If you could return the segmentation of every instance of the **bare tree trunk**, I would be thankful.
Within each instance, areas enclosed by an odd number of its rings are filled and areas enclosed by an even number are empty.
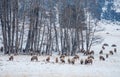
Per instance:
[[[18,25],[19,27],[18,18],[18,0],[15,0],[15,4],[16,10],[15,8],[16,12],[15,10],[16,18],[16,35],[15,48],[15,52],[13,53],[18,54],[19,43],[18,45],[19,41],[18,43]]]

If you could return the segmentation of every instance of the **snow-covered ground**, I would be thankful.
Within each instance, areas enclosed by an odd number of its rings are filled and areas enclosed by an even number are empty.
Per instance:
[[[54,63],[54,61],[57,55],[53,55],[51,60],[50,63],[46,63],[44,60],[46,59],[46,56],[39,56],[39,62],[31,62],[30,60],[31,56],[22,55],[16,56],[14,56],[14,61],[8,61],[8,57],[7,55],[5,56],[1,55],[0,58],[0,77],[119,77],[120,75],[120,46],[120,26],[110,23],[112,24],[109,24],[104,22],[100,22],[99,25],[101,28],[102,29],[103,27],[103,31],[96,32],[95,35],[99,36],[103,39],[102,43],[95,45],[91,49],[95,51],[95,58],[92,65],[91,64],[85,65],[81,65],[78,59],[74,65],[68,64],[67,62],[64,64],[58,63]],[[105,56],[105,53],[107,53],[111,50],[113,50],[113,47],[111,47],[112,44],[116,44],[117,46],[117,53],[114,53],[114,55],[110,55],[109,58],[104,61],[100,61],[99,58],[99,52],[102,48],[101,49],[103,43],[108,43],[109,45],[107,48],[106,46],[104,52],[103,56]],[[86,57],[81,54],[80,55],[80,60],[81,58],[84,59]],[[68,56],[67,58],[66,56],[66,62],[67,60]]]
[[[114,7],[116,11],[116,12],[120,12],[120,8],[119,10],[120,6],[120,0],[114,0]]]

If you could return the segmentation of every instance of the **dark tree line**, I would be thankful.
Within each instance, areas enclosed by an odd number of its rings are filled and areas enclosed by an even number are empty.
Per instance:
[[[5,53],[16,53],[18,50],[18,35],[19,37],[18,32],[18,25],[19,27],[18,20],[18,0],[10,0],[12,1],[6,0],[1,0],[0,4],[1,2],[1,17],[0,15],[1,19],[2,33],[3,37],[3,41],[4,49]]]
[[[88,4],[87,0],[75,0],[71,2],[72,1],[66,0],[40,0],[0,0],[0,13],[1,27],[3,39],[4,54],[12,54],[10,53],[18,54],[24,54],[22,53],[28,54],[30,53],[44,55],[52,55],[53,52],[57,52],[59,54],[74,55],[79,52],[83,49],[87,51],[89,51],[91,47],[94,40],[92,39],[94,38],[95,26],[97,26],[97,22],[96,20],[96,24],[91,24],[92,14],[91,15],[91,11],[88,7],[87,8]],[[97,7],[96,1],[95,3],[92,3]]]

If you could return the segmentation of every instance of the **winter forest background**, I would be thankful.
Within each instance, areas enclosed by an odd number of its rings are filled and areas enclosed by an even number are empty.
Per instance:
[[[104,20],[103,19],[112,21],[112,22],[116,21],[120,21],[120,10],[116,9],[120,7],[117,3],[119,4],[119,0],[4,0],[0,0],[0,28],[1,34],[0,38],[1,48],[2,53],[4,51],[5,54],[12,54],[10,53],[19,54],[27,54],[31,53],[43,55],[52,55],[53,51],[59,54],[74,55],[84,49],[88,52],[91,48],[91,46],[96,44],[100,42],[100,38],[96,36],[93,35],[96,31],[97,22],[100,20]]]

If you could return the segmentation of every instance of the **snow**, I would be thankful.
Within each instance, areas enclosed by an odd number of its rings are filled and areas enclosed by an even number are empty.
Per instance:
[[[114,0],[114,5],[116,12],[120,12],[120,8],[119,10],[120,6],[120,0]]]
[[[93,64],[83,65],[80,64],[78,59],[74,65],[70,64],[67,63],[63,64],[59,62],[60,63],[54,63],[56,57],[58,57],[58,55],[53,55],[51,58],[50,63],[45,62],[45,60],[47,56],[40,56],[38,57],[39,61],[37,62],[31,62],[30,60],[31,56],[25,55],[14,56],[14,61],[8,61],[9,56],[5,55],[0,55],[0,77],[119,77],[120,75],[120,58],[119,60],[120,54],[120,47],[119,49],[120,43],[120,30],[116,30],[119,29],[120,29],[120,26],[113,23],[107,23],[104,21],[102,21],[98,23],[99,31],[96,32],[95,35],[100,36],[101,36],[101,39],[103,39],[102,43],[97,44],[92,47],[92,51],[93,49],[95,52],[95,61],[94,59]],[[107,47],[105,47],[104,53],[103,55],[104,57],[107,52],[108,54],[110,50],[113,50],[113,47],[111,47],[112,44],[116,44],[117,46],[117,53],[114,53],[114,55],[110,55],[109,58],[104,61],[100,61],[99,58],[99,52],[102,48],[101,49],[103,43],[107,43],[110,45]],[[87,57],[80,54],[80,59],[84,59]],[[68,58],[68,56],[67,58],[66,56],[66,62]],[[69,57],[69,58],[73,58],[71,57]]]

